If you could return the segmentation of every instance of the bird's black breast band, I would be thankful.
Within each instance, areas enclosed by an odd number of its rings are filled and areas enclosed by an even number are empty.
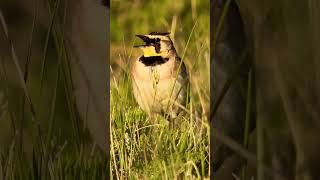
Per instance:
[[[168,58],[164,58],[160,56],[156,56],[148,57],[141,56],[139,59],[139,61],[140,61],[146,66],[152,66],[159,65],[163,64],[169,60]]]

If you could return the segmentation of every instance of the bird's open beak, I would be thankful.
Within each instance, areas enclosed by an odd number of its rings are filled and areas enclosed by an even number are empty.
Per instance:
[[[145,44],[143,45],[136,45],[132,47],[136,48],[143,47],[150,44],[150,40],[147,36],[143,35],[135,35],[145,42]]]

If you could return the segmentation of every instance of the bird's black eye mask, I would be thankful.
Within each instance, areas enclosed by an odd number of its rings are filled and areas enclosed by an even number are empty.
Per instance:
[[[133,47],[149,46],[153,46],[155,47],[155,51],[158,53],[160,53],[160,40],[159,38],[155,38],[153,39],[143,35],[135,35],[144,41],[145,43],[145,45],[141,45],[135,46]]]
[[[163,64],[169,60],[168,58],[164,58],[160,56],[156,56],[148,57],[141,56],[139,60],[140,61],[146,66],[154,66]]]
[[[155,47],[155,51],[158,53],[160,53],[160,47],[161,49],[160,44],[160,39],[159,42],[157,42],[153,44],[151,44]]]

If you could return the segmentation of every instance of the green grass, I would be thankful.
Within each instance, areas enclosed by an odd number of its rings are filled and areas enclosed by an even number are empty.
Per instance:
[[[207,120],[210,96],[209,89],[210,68],[209,17],[209,2],[176,1],[174,4],[168,1],[129,1],[123,2],[111,1],[111,74],[110,78],[111,87],[110,91],[111,135],[111,171],[113,179],[173,179],[177,178],[190,179],[202,179],[209,178],[209,126]],[[152,31],[170,31],[179,55],[183,60],[187,67],[191,84],[190,103],[186,108],[186,115],[181,118],[178,128],[171,128],[169,122],[159,115],[156,120],[152,119],[141,109],[135,101],[132,93],[130,69],[130,63],[142,53],[132,48],[135,43],[135,34],[145,34]],[[136,11],[125,11],[126,9],[135,7]]]

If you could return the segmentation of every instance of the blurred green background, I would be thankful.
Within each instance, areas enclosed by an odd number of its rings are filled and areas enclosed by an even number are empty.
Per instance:
[[[175,1],[165,0],[160,1],[150,0],[139,0],[133,1],[127,0],[129,1],[111,1],[112,5],[110,13],[111,15],[110,24],[112,34],[111,35],[111,41],[113,45],[124,42],[122,41],[129,42],[134,40],[134,35],[138,33],[148,33],[152,31],[164,31],[166,32],[171,30],[172,22],[175,16],[177,17],[177,21],[176,28],[174,33],[179,34],[179,38],[187,39],[190,31],[194,25],[196,20],[198,21],[197,34],[208,38],[210,25],[208,19],[210,16],[210,1],[206,0],[179,0]]]

